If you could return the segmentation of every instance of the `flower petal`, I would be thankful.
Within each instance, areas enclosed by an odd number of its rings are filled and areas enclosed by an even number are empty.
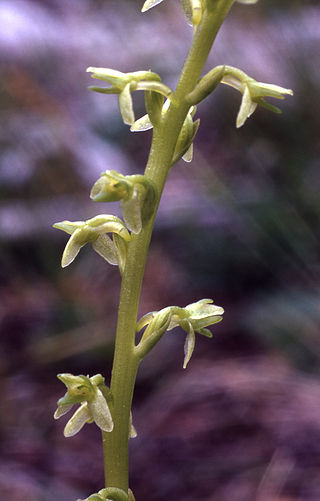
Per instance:
[[[78,228],[72,235],[68,241],[65,248],[62,256],[61,265],[63,268],[66,267],[72,263],[78,254],[80,250],[86,243],[86,242],[82,235],[82,228]]]
[[[62,230],[71,235],[78,229],[85,224],[85,221],[77,221],[73,222],[65,220],[54,224],[53,226],[54,228]]]
[[[100,389],[96,387],[95,391],[95,395],[93,399],[88,402],[88,407],[93,418],[98,427],[100,427],[103,431],[110,432],[113,430],[113,420],[107,403]]]
[[[93,234],[96,233],[97,237],[102,234],[109,233],[116,233],[120,236],[126,241],[130,241],[130,235],[125,225],[121,219],[115,216],[109,215],[98,215],[91,219],[86,222],[89,227],[94,230]]]
[[[127,200],[121,200],[120,205],[122,212],[124,220],[129,230],[136,234],[140,233],[141,229],[142,229],[141,210],[140,194],[137,188],[135,188],[131,197]]]
[[[89,409],[87,403],[83,403],[79,408],[74,414],[68,422],[65,427],[64,432],[64,437],[69,437],[73,436],[80,431],[85,424],[89,421],[91,421],[92,417]]]
[[[130,87],[131,85],[132,84],[128,83],[119,95],[119,106],[121,115],[123,120],[125,124],[132,125],[134,124],[135,120],[132,100]]]
[[[134,426],[133,427],[132,412],[130,412],[129,430],[129,438],[136,438],[137,436],[137,432]]]
[[[253,103],[251,97],[249,89],[247,85],[245,83],[243,95],[240,108],[238,114],[236,122],[236,127],[239,128],[244,125],[244,124],[247,119],[254,111],[257,105],[256,103]]]
[[[164,0],[146,0],[141,10],[141,12],[145,12],[152,8],[153,7],[161,3]]]
[[[121,72],[120,71],[109,68],[95,67],[87,67],[86,72],[92,73],[91,77],[97,79],[105,81],[111,84],[111,85],[115,85],[116,87],[124,81],[125,81],[126,74]]]
[[[140,319],[137,323],[136,328],[136,332],[138,332],[151,322],[157,312],[150,312],[141,317]]]
[[[191,144],[186,152],[182,157],[182,158],[185,162],[190,163],[192,161],[193,157],[193,143],[191,143]]]
[[[117,256],[117,260],[120,272],[121,273],[123,273],[125,266],[126,262],[127,248],[127,244],[125,240],[120,236],[116,233],[114,233],[113,236],[113,241],[115,248]]]
[[[102,257],[108,262],[112,265],[118,265],[118,262],[117,255],[114,243],[111,238],[107,235],[102,233],[92,245],[93,249]]]
[[[185,354],[183,366],[184,370],[186,368],[194,350],[195,344],[195,334],[192,326],[190,322],[188,320],[188,326],[187,328],[188,330],[184,346],[184,354]]]
[[[156,92],[168,98],[169,98],[172,93],[172,91],[169,87],[162,83],[157,81],[142,81],[137,83],[135,90],[139,90],[150,91]]]
[[[66,405],[59,405],[54,414],[54,419],[58,419],[62,416],[66,414],[66,413],[70,411],[74,404],[70,404]]]
[[[216,315],[221,315],[224,313],[224,309],[222,307],[212,304],[213,300],[201,300],[197,302],[188,305],[184,308],[189,312],[191,320],[205,319],[204,318],[212,317]]]
[[[153,128],[153,126],[148,115],[149,114],[146,114],[139,119],[135,121],[133,125],[130,127],[130,131],[133,132],[139,132],[148,130]]]
[[[253,99],[259,97],[273,97],[279,99],[283,99],[286,97],[283,95],[293,95],[293,91],[290,89],[284,88],[280,86],[273,84],[269,84],[252,80],[248,82],[249,90],[250,88],[250,93]]]

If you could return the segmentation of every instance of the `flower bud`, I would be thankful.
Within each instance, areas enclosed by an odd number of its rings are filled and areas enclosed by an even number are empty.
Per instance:
[[[123,90],[125,86],[129,83],[133,82],[146,81],[157,81],[161,82],[160,76],[152,72],[147,70],[125,73],[112,69],[108,68],[96,67],[88,67],[86,71],[92,73],[91,77],[97,79],[105,81],[110,84],[115,88]]]
[[[183,158],[187,162],[191,162],[193,154],[193,149],[192,144],[198,130],[200,123],[200,118],[193,123],[192,117],[193,109],[196,107],[191,107],[189,111],[179,134],[173,157],[172,164],[173,166],[179,159]]]

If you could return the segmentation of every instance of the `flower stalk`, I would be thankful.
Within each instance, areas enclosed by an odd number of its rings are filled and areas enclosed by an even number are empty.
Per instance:
[[[128,247],[127,259],[121,288],[114,358],[110,388],[114,398],[114,429],[111,434],[103,432],[103,439],[105,455],[105,473],[107,486],[115,486],[127,491],[128,487],[128,438],[124,431],[128,429],[128,424],[136,375],[140,360],[134,352],[137,315],[145,264],[155,218],[162,191],[172,163],[172,159],[179,134],[190,107],[186,101],[185,97],[196,85],[217,33],[234,0],[217,0],[216,5],[216,10],[204,13],[202,20],[194,36],[193,42],[181,74],[174,96],[176,106],[171,106],[165,116],[161,125],[154,127],[153,138],[145,174],[156,188],[158,194],[152,217],[138,235],[133,235]]]

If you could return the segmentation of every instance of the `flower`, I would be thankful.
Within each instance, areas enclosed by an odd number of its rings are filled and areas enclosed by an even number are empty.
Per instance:
[[[281,113],[281,110],[277,107],[267,102],[264,98],[267,97],[272,97],[278,99],[284,99],[284,95],[293,95],[293,90],[284,88],[277,85],[258,82],[241,71],[236,68],[226,66],[226,72],[221,81],[225,84],[229,85],[238,90],[242,93],[242,99],[240,108],[237,116],[236,125],[239,129],[253,113],[257,107],[258,104],[276,113]]]
[[[123,490],[119,488],[113,487],[108,487],[103,489],[102,489],[97,493],[91,495],[84,500],[77,500],[80,501],[106,501],[110,500],[119,501],[135,501],[133,493],[129,488],[127,493]]]
[[[74,404],[81,404],[66,425],[64,431],[64,435],[68,437],[72,436],[79,432],[85,424],[95,422],[100,429],[107,432],[111,432],[113,428],[113,419],[108,404],[107,399],[111,400],[111,396],[110,391],[104,383],[104,379],[102,375],[98,374],[94,376],[90,377],[82,375],[75,376],[71,374],[65,373],[57,376],[67,386],[67,391],[64,397],[60,398],[58,402],[58,407],[54,415],[54,419],[58,419],[70,411]]]
[[[64,221],[53,224],[54,228],[60,229],[71,235],[64,250],[61,263],[62,267],[65,267],[72,263],[82,247],[91,241],[93,249],[112,265],[119,265],[120,271],[124,270],[126,254],[126,246],[130,239],[130,235],[125,225],[118,217],[110,215],[99,215],[86,221],[75,221],[77,222]],[[113,233],[113,239],[106,235],[108,233]]]
[[[114,93],[119,95],[119,109],[125,124],[132,125],[135,121],[131,92],[137,90],[149,91],[159,93],[164,96],[169,97],[172,93],[171,89],[162,83],[159,75],[150,71],[140,71],[125,73],[108,68],[92,67],[88,67],[86,71],[92,73],[92,78],[93,78],[105,81],[111,85],[111,87],[102,88],[93,86],[89,87],[90,90],[101,93],[108,94]]]
[[[141,231],[143,223],[149,219],[153,212],[156,196],[156,190],[151,182],[146,176],[140,175],[125,176],[113,170],[103,172],[100,177],[96,182],[93,187],[90,195],[93,200],[99,202],[120,201],[120,204],[125,222],[127,226],[132,232],[137,234]]]
[[[212,304],[214,300],[208,299],[203,299],[199,301],[188,305],[184,308],[173,306],[165,308],[157,312],[152,312],[147,314],[138,321],[136,329],[138,333],[144,326],[148,326],[140,342],[142,345],[140,349],[137,345],[137,352],[143,352],[143,344],[147,345],[150,339],[152,346],[156,343],[152,338],[154,334],[159,339],[167,329],[169,331],[179,326],[186,331],[187,335],[184,348],[185,355],[184,359],[183,368],[186,368],[194,350],[195,342],[195,332],[210,338],[212,337],[212,333],[207,327],[221,321],[224,310],[223,308]]]

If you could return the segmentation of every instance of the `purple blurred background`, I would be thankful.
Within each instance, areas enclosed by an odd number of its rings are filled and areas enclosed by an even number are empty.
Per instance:
[[[222,63],[238,66],[256,79],[293,88],[296,95],[280,103],[283,113],[280,117],[260,108],[240,131],[234,127],[241,96],[222,85],[197,111],[201,121],[192,164],[179,163],[172,169],[161,205],[147,265],[140,314],[174,304],[182,306],[209,296],[226,309],[224,322],[215,327],[213,341],[199,336],[193,357],[186,371],[182,370],[184,334],[178,330],[168,333],[141,366],[133,405],[134,421],[139,436],[131,442],[131,486],[138,501],[231,501],[320,501],[319,276],[320,168],[320,6],[318,1],[262,0],[255,6],[235,5],[220,33],[206,69]],[[83,498],[103,487],[102,456],[99,431],[90,425],[73,439],[63,439],[63,422],[53,422],[54,406],[65,390],[55,375],[60,372],[91,374],[102,372],[109,379],[120,282],[117,269],[106,264],[87,247],[70,267],[62,271],[59,260],[67,237],[51,228],[54,221],[87,219],[101,212],[120,214],[118,204],[96,204],[89,200],[89,190],[102,171],[113,168],[123,173],[143,172],[152,133],[131,134],[120,118],[116,97],[91,93],[86,89],[92,82],[84,70],[89,66],[104,66],[126,71],[149,69],[159,73],[165,83],[174,87],[191,40],[191,30],[184,21],[178,1],[169,0],[142,16],[142,0],[2,0],[0,4],[0,226],[1,424],[0,498],[15,501],[70,501]],[[134,97],[137,117],[144,113],[142,95]]]

